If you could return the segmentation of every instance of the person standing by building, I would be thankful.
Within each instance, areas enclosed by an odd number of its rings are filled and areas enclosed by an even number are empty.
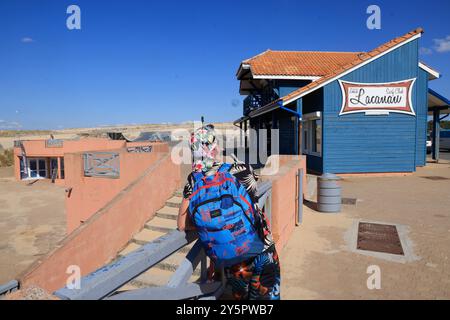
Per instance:
[[[218,161],[219,148],[213,125],[205,125],[192,133],[190,144],[193,157],[193,170],[188,177],[183,193],[183,199],[179,212],[177,224],[179,230],[197,230],[206,253],[217,267],[224,267],[228,283],[232,288],[233,297],[238,300],[248,299],[253,300],[280,300],[280,267],[278,255],[271,234],[268,222],[262,210],[258,208],[256,194],[257,176],[250,165],[238,162],[230,164]]]

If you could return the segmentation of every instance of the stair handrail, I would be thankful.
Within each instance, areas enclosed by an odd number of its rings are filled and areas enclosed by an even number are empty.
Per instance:
[[[108,264],[81,278],[79,288],[65,287],[54,292],[54,295],[61,299],[76,300],[96,300],[103,299],[114,293],[119,288],[169,256],[173,253],[195,240],[197,236],[195,232],[183,232],[175,230],[154,240],[118,259]]]
[[[17,280],[13,279],[4,284],[0,285],[0,296],[5,295],[14,291],[18,289],[19,287],[19,283]]]
[[[181,299],[217,299],[223,294],[226,284],[225,275],[223,269],[219,272],[221,278],[217,281],[207,281],[207,259],[200,242],[196,241],[165,286],[155,287],[149,287],[121,292],[115,292],[124,285],[185,246],[197,239],[197,233],[192,231],[188,232],[175,230],[146,244],[141,247],[81,278],[79,288],[70,288],[66,286],[52,293],[59,298],[67,300],[98,300],[102,299],[113,300],[159,300],[168,299],[172,300]],[[271,181],[266,181],[258,184],[257,198],[259,207],[264,210],[266,215],[270,218],[271,189],[272,185]],[[200,263],[201,269],[200,281],[196,283],[187,283]]]

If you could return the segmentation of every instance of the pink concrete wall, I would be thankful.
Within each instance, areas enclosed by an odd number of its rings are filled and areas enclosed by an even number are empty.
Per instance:
[[[100,267],[114,258],[119,250],[125,246],[135,233],[139,231],[147,220],[151,218],[179,186],[181,182],[180,173],[180,167],[171,161],[170,154],[168,152],[151,164],[142,175],[117,194],[104,206],[90,217],[86,222],[76,229],[60,243],[56,249],[40,259],[19,278],[22,286],[37,285],[50,292],[57,290],[65,285],[67,277],[66,270],[69,265],[78,265],[81,269],[81,274],[85,275]]]
[[[156,143],[153,147],[151,153],[128,153],[125,149],[113,150],[119,153],[120,173],[120,177],[115,179],[92,177],[85,177],[83,171],[83,153],[71,153],[65,154],[65,183],[66,189],[71,189],[71,191],[66,193],[67,234],[71,232],[84,222],[113,198],[124,188],[141,175],[144,170],[163,156],[167,154],[168,150],[167,144]],[[145,145],[149,145],[148,141]]]
[[[62,156],[66,153],[78,152],[94,150],[105,150],[118,149],[124,147],[126,143],[124,140],[113,140],[102,138],[79,138],[81,139],[67,140],[63,140],[63,147],[52,147],[48,148],[44,145],[46,140],[32,140],[22,141],[27,156],[40,157],[55,157]],[[14,153],[19,156],[21,155],[21,148],[15,147],[14,149]]]
[[[281,251],[286,244],[295,227],[297,208],[296,197],[297,173],[298,169],[303,168],[304,175],[303,178],[303,194],[306,194],[307,181],[306,180],[306,157],[302,156],[278,155],[273,157],[280,157],[280,167],[276,175],[262,176],[260,179],[272,181],[272,223],[271,228],[274,239],[276,243],[277,250]]]
[[[34,265],[19,277],[22,286],[36,285],[52,292],[64,286],[68,276],[66,272],[68,265],[79,265],[82,275],[86,275],[107,263],[114,258],[119,250],[124,247],[134,234],[140,230],[145,222],[154,216],[156,210],[163,206],[166,200],[181,183],[180,168],[171,161],[170,154],[166,153],[161,157],[157,157],[146,171],[114,196],[110,201],[97,211],[84,223],[67,236],[54,250],[34,263]],[[283,158],[281,167],[276,175],[262,176],[262,179],[269,179],[273,181],[272,198],[272,230],[277,249],[281,251],[287,242],[295,226],[296,204],[295,197],[297,168],[303,168],[306,173],[306,157],[290,156],[290,158]],[[306,176],[303,187],[306,188]]]
[[[104,138],[79,138],[81,139],[63,140],[63,147],[46,147],[46,139],[36,140],[30,140],[22,141],[23,146],[28,157],[62,157],[68,153],[73,153],[91,151],[114,150],[129,146],[138,146],[153,145],[153,151],[165,152],[168,151],[168,146],[166,143],[158,142],[132,142],[128,143],[123,140],[112,140]],[[20,165],[19,158],[22,154],[21,148],[15,146],[14,153],[15,178],[20,181]],[[60,180],[64,179],[57,179],[58,184],[64,184]]]

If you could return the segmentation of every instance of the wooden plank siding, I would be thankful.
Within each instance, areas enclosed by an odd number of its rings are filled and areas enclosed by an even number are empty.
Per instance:
[[[393,172],[408,172],[415,171],[416,165],[424,164],[424,152],[423,141],[426,128],[424,124],[423,113],[426,107],[422,100],[427,88],[422,78],[427,75],[420,75],[418,65],[418,40],[414,40],[360,68],[355,70],[340,79],[353,82],[372,83],[389,82],[417,78],[412,91],[412,105],[419,117],[403,114],[393,113],[381,116],[367,116],[363,113],[351,114],[339,116],[342,100],[341,90],[337,79],[324,87],[323,137],[323,171],[334,173]]]
[[[416,80],[417,94],[416,114],[417,116],[417,126],[416,135],[417,133],[416,142],[416,166],[426,166],[426,149],[427,127],[428,100],[428,73],[419,67],[418,72],[418,79]]]
[[[295,154],[295,136],[296,132],[295,127],[295,116],[287,111],[281,110],[276,110],[276,116],[278,120],[279,128],[279,153],[286,155]]]

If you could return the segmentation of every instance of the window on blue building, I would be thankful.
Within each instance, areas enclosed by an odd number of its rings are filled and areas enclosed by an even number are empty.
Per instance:
[[[321,156],[322,148],[322,121],[320,112],[316,112],[312,113],[303,115],[302,126],[302,153],[308,155]]]

